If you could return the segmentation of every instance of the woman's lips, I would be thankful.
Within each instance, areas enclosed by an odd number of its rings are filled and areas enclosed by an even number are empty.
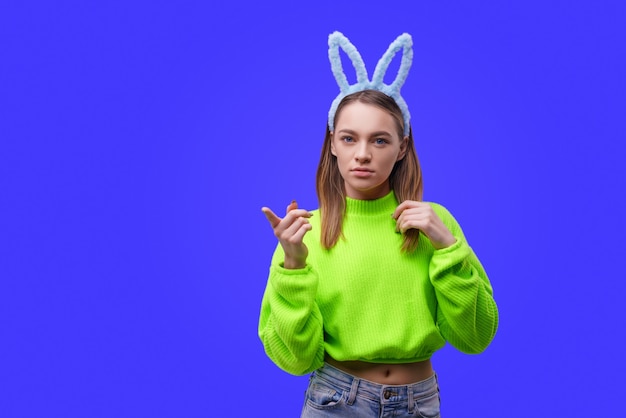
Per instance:
[[[356,167],[358,168],[354,168],[350,171],[357,177],[361,177],[364,178],[373,175],[374,172],[371,170],[366,168]]]

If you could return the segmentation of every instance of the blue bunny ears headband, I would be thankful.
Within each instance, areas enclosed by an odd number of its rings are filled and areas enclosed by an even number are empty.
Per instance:
[[[334,131],[334,121],[337,108],[342,99],[349,94],[369,89],[380,91],[395,100],[402,112],[404,120],[404,135],[408,137],[410,130],[410,114],[406,103],[400,94],[400,90],[406,79],[413,60],[412,39],[406,32],[399,36],[392,42],[383,56],[378,62],[371,80],[369,78],[362,57],[356,48],[342,33],[335,31],[328,38],[329,49],[328,53],[332,71],[340,90],[339,94],[332,103],[328,117],[328,124],[330,131]],[[339,53],[340,47],[351,60],[356,72],[357,84],[349,85],[343,69]],[[386,72],[393,58],[401,49],[403,53],[401,63],[395,80],[389,85],[385,84],[383,80]]]

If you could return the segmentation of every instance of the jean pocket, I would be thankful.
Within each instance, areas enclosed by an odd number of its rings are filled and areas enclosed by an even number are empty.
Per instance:
[[[318,409],[324,409],[333,408],[344,403],[344,397],[343,393],[336,390],[331,387],[316,383],[312,383],[307,390],[307,404],[312,407]]]
[[[420,417],[427,418],[438,418],[440,415],[440,399],[438,391],[426,395],[420,398],[415,401],[415,409],[418,413]]]

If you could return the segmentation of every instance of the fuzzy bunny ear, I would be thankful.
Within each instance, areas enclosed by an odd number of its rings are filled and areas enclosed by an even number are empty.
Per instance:
[[[372,82],[374,88],[386,94],[394,99],[402,111],[404,119],[404,135],[408,137],[410,130],[410,113],[407,105],[400,92],[401,89],[405,82],[412,64],[413,57],[412,38],[409,34],[405,33],[397,37],[395,41],[391,43],[388,49],[378,62],[373,75]],[[395,80],[389,85],[384,84],[384,77],[392,60],[402,48],[402,59]]]
[[[395,80],[389,85],[390,91],[399,93],[400,88],[402,87],[408,75],[408,73],[412,64],[413,55],[412,44],[412,39],[410,35],[405,33],[398,37],[392,42],[383,56],[378,62],[372,79],[372,84],[379,86],[383,85],[384,83],[383,79],[392,60],[401,48],[403,52],[401,63]]]
[[[343,69],[339,53],[339,47],[343,50],[350,59],[355,69],[357,78],[357,84],[364,84],[369,82],[367,71],[363,60],[360,54],[356,48],[342,33],[336,31],[329,35],[328,41],[329,49],[328,53],[332,71],[341,92],[344,93],[348,91],[350,87]]]

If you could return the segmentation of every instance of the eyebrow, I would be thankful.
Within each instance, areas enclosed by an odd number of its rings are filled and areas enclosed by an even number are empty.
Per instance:
[[[376,131],[372,133],[371,133],[370,137],[384,136],[391,137],[393,136],[388,132],[386,131]],[[353,134],[351,135],[357,134],[357,132],[350,129],[342,129],[338,131],[338,133],[342,133]]]

